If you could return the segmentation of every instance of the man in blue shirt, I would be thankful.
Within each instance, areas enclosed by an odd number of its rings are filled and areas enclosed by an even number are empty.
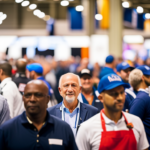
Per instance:
[[[43,69],[42,65],[41,65],[38,63],[32,63],[34,64],[30,64],[26,66],[26,68],[30,73],[30,78],[33,79],[38,79],[44,81],[47,86],[48,86],[50,98],[52,95],[53,91],[50,85],[45,79],[43,76]]]
[[[91,72],[89,69],[84,69],[82,70],[81,70],[80,74],[79,74],[81,82],[82,87],[81,92],[78,97],[78,100],[81,102],[94,106],[100,111],[102,108],[103,110],[103,105],[97,97],[97,90],[93,85],[92,73]]]
[[[133,79],[131,85],[134,84],[138,93],[135,99],[132,104],[129,112],[132,114],[136,115],[136,116],[140,117],[143,122],[148,140],[150,145],[150,95],[149,91],[150,81],[150,68],[147,66],[141,66],[137,68],[139,69],[134,69],[130,74],[134,80]]]
[[[87,120],[99,112],[97,108],[94,107],[87,104],[81,103],[79,102],[77,98],[79,94],[81,91],[81,85],[79,76],[72,73],[68,73],[63,75],[62,75],[59,81],[59,90],[60,94],[63,98],[63,102],[62,102],[57,105],[50,108],[48,108],[49,113],[63,120],[69,124],[74,134],[74,136],[76,136],[77,130],[79,125],[83,122]]]
[[[49,100],[48,89],[46,85],[43,81],[38,80],[35,80],[31,81],[26,85],[23,97],[24,104],[26,109],[26,111],[24,112],[19,116],[10,120],[3,124],[0,128],[0,150],[50,150],[48,149],[55,150],[77,150],[77,147],[75,143],[74,137],[69,125],[66,123],[50,115],[47,111],[47,105]]]
[[[100,79],[104,76],[111,73],[115,73],[114,68],[115,70],[116,64],[115,58],[111,55],[108,55],[106,58],[105,62],[106,62],[105,66],[101,71],[99,77]]]
[[[122,78],[123,82],[124,82],[131,88],[126,88],[125,90],[126,98],[125,102],[124,109],[125,110],[129,111],[131,104],[135,97],[136,97],[133,91],[132,90],[132,89],[129,83],[129,78],[130,72],[135,68],[131,66],[126,62],[121,62],[123,63],[118,64],[116,68],[117,70],[117,74]]]

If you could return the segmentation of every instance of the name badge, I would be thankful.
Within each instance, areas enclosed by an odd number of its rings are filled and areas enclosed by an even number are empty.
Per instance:
[[[48,139],[49,143],[49,145],[63,145],[63,140],[61,139]]]
[[[100,100],[96,99],[95,102],[100,102]]]

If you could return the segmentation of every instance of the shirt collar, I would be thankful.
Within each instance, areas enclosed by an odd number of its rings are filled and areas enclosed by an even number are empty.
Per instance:
[[[103,116],[106,124],[113,124],[111,123],[116,124],[113,120],[109,119],[103,112],[102,114]],[[122,114],[121,120],[120,118],[117,123],[117,124],[126,120],[125,119]]]
[[[8,77],[4,79],[1,83],[1,87],[3,87],[7,82],[12,81],[11,77]]]
[[[26,116],[26,112],[25,111],[21,114],[20,119],[21,123],[24,124],[32,124],[32,121]],[[44,123],[49,122],[47,123],[54,124],[54,121],[53,116],[51,116],[48,112],[47,110],[47,114],[46,119]]]
[[[77,106],[73,111],[71,114],[68,109],[68,107],[67,109],[62,101],[62,105],[60,109],[63,109],[65,113],[67,113],[71,115],[72,116],[77,113],[79,112],[80,108],[80,102],[78,100],[78,105]]]

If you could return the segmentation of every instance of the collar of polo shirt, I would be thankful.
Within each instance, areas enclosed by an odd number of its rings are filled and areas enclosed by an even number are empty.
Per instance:
[[[26,116],[27,119],[30,124],[33,124],[33,122]],[[43,126],[45,123],[44,121]]]

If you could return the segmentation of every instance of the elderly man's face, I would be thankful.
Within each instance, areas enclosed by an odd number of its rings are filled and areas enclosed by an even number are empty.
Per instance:
[[[100,96],[100,100],[101,100],[104,106],[104,108],[110,110],[114,112],[121,111],[122,111],[123,107],[124,107],[125,97],[124,87],[123,86],[119,86],[115,88],[110,90],[105,91],[99,95],[102,95]]]
[[[65,100],[69,103],[71,103],[75,101],[75,99],[76,101],[79,94],[81,91],[81,87],[79,85],[78,79],[75,75],[69,74],[65,74],[67,75],[63,76],[60,87],[59,88],[60,95],[62,96],[64,100]]]
[[[23,97],[24,105],[26,109],[26,112],[30,114],[36,115],[42,113],[40,112],[46,111],[47,105],[49,101],[48,90],[46,86],[42,81],[38,80],[36,80],[37,82],[38,83],[34,82],[26,85]]]

